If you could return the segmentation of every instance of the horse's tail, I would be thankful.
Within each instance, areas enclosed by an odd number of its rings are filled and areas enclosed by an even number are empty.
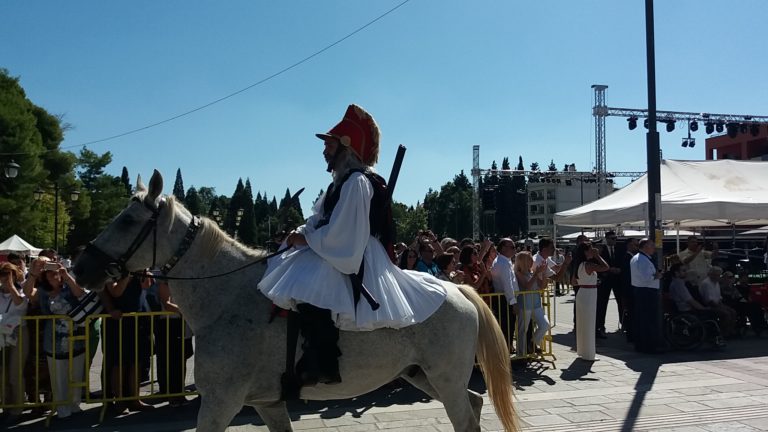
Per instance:
[[[513,404],[513,396],[512,377],[510,367],[509,349],[500,327],[490,309],[480,296],[471,286],[463,285],[458,285],[461,292],[475,307],[478,312],[479,323],[478,342],[476,356],[485,380],[489,395],[498,416],[507,432],[519,431],[518,416]]]

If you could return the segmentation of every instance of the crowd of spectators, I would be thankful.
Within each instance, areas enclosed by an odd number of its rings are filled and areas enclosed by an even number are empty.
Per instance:
[[[187,405],[184,395],[186,370],[185,363],[193,354],[192,333],[185,325],[165,283],[157,281],[149,271],[143,276],[128,275],[105,286],[99,297],[108,318],[89,319],[80,325],[71,319],[48,317],[52,315],[70,315],[86,297],[87,291],[78,285],[68,269],[72,260],[59,258],[54,250],[44,250],[30,262],[15,254],[10,254],[0,265],[0,395],[3,405],[15,405],[3,410],[0,420],[6,424],[16,423],[23,413],[23,404],[34,406],[31,415],[47,415],[46,408],[51,406],[58,418],[65,419],[80,412],[85,389],[78,387],[70,388],[70,382],[83,382],[87,372],[85,364],[92,365],[100,346],[103,354],[101,387],[93,397],[115,402],[108,405],[115,414],[155,408],[139,399],[139,383],[148,383],[154,353],[157,388],[172,407]],[[85,322],[90,328],[89,352],[82,336],[86,334]],[[166,312],[170,313],[136,317],[132,312]],[[156,402],[162,402],[163,398],[151,398]]]
[[[488,240],[438,238],[432,231],[418,231],[411,244],[395,244],[396,262],[402,270],[426,272],[442,280],[472,286],[479,294],[500,294],[486,298],[517,356],[536,355],[550,324],[541,304],[548,283],[557,285],[556,295],[565,295],[571,285],[574,291],[574,325],[578,358],[595,361],[595,340],[607,337],[605,318],[611,293],[616,301],[621,331],[640,351],[652,353],[663,351],[661,313],[692,313],[709,322],[715,322],[723,338],[740,337],[746,328],[759,335],[768,328],[762,306],[750,300],[748,272],[740,269],[723,269],[713,263],[718,254],[717,245],[705,251],[697,237],[691,236],[683,252],[667,257],[671,265],[664,278],[654,257],[655,247],[651,240],[628,238],[620,243],[612,230],[595,242],[581,235],[568,250],[557,249],[550,238],[539,239],[537,244],[505,237],[495,242]],[[139,384],[147,381],[154,352],[159,393],[168,396],[169,405],[175,407],[187,404],[184,392],[187,360],[193,355],[192,332],[182,321],[167,284],[154,278],[150,271],[141,276],[130,275],[107,284],[100,296],[107,318],[90,320],[90,352],[80,338],[71,344],[68,334],[85,335],[83,326],[70,329],[71,320],[59,319],[24,320],[24,316],[67,315],[87,293],[69,273],[69,260],[59,259],[54,250],[45,250],[29,263],[13,253],[0,266],[0,361],[3,404],[58,402],[54,412],[63,419],[79,412],[83,392],[69,388],[69,381],[81,382],[100,345],[103,353],[103,395],[116,413],[147,410],[155,407],[140,400]],[[4,410],[5,421],[14,422],[23,411],[18,407]],[[134,312],[170,312],[159,317],[125,315]],[[671,310],[661,310],[661,296],[670,300]]]
[[[424,230],[417,233],[410,245],[403,243],[395,244],[396,260],[402,270],[427,272],[443,280],[471,286],[480,294],[498,293],[503,296],[486,298],[493,310],[508,341],[515,341],[516,350],[519,355],[524,357],[541,351],[540,346],[550,324],[542,306],[542,292],[551,281],[563,282],[571,258],[555,247],[550,239],[540,239],[538,246],[523,242],[519,244],[511,238],[503,238],[495,243],[488,239],[476,242],[471,239],[456,240],[448,237],[439,240],[431,230]]]

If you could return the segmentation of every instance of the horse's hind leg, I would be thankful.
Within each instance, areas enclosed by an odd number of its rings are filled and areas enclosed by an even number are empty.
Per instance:
[[[285,402],[275,402],[274,404],[254,406],[254,407],[268,428],[270,432],[291,432],[293,431]]]
[[[403,374],[402,377],[432,398],[441,401],[444,405],[455,430],[466,430],[470,431],[479,430],[479,425],[482,407],[484,402],[481,396],[470,390],[466,389],[456,392],[446,389],[443,390],[444,396],[442,396],[432,384],[423,371],[420,368],[417,373],[409,374]],[[459,411],[466,411],[466,402],[461,402],[462,396],[462,392],[468,400],[472,415],[475,421],[474,424],[470,424],[464,429],[459,428],[456,422],[465,423],[460,419],[455,420],[452,416],[453,409],[450,409],[444,398],[450,397],[452,399],[451,406],[455,404],[465,406]]]

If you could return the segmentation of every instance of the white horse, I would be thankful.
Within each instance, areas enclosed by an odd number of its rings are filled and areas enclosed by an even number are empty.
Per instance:
[[[351,398],[374,390],[400,376],[443,404],[456,431],[478,431],[483,399],[478,394],[467,389],[476,356],[485,378],[489,396],[506,431],[518,431],[517,415],[513,407],[509,354],[503,335],[489,308],[471,287],[452,286],[443,305],[426,321],[399,330],[383,329],[366,332],[341,332],[338,344],[343,354],[339,359],[342,384],[302,387],[301,399],[326,400]],[[266,268],[263,262],[218,278],[170,281],[171,293],[196,336],[195,383],[202,397],[197,426],[199,431],[224,431],[244,404],[253,406],[271,431],[291,431],[292,427],[285,403],[280,400],[280,378],[285,369],[287,329],[284,318],[268,323],[272,304],[256,287]],[[78,282],[98,290],[103,286],[109,272],[135,271],[153,266],[174,263],[168,277],[199,278],[235,270],[266,256],[265,252],[248,249],[223,233],[214,222],[204,218],[198,225],[191,214],[171,197],[162,197],[163,179],[155,170],[147,190],[140,181],[132,201],[91,244],[78,260],[74,269]],[[318,289],[326,289],[319,280]]]

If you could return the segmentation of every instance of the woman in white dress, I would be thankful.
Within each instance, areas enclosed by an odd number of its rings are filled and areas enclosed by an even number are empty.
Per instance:
[[[577,266],[577,281],[579,288],[575,301],[576,317],[577,354],[582,360],[595,361],[596,314],[598,273],[606,271],[610,268],[600,255],[598,250],[588,243],[579,245],[576,255],[584,260]]]

